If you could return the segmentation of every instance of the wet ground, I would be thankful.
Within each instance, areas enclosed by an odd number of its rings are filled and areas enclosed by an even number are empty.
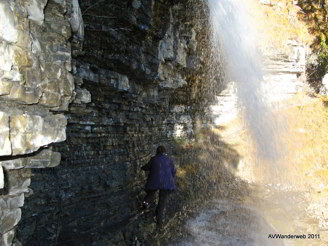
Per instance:
[[[304,245],[321,246],[328,245],[328,243],[325,232],[318,227],[318,221],[309,217],[306,213],[304,208],[307,204],[306,193],[280,190],[273,187],[268,186],[266,187],[254,187],[253,194],[246,200],[242,202],[238,202],[231,200],[214,200],[209,203],[205,209],[185,224],[185,232],[183,237],[168,245],[171,246],[293,246]],[[287,238],[283,239],[275,238],[279,235],[296,236],[302,237],[298,239]]]
[[[268,233],[274,233],[274,229],[267,224],[253,208],[244,205],[222,200],[217,200],[212,202],[210,207],[206,211],[202,212],[196,217],[187,222],[186,229],[191,237],[188,239],[170,245],[181,246],[201,245],[212,246],[220,245],[225,246],[270,245],[283,245],[279,242],[277,243],[267,239]]]

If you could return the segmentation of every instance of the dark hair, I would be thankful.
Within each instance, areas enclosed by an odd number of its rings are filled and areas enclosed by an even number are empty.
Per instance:
[[[156,155],[162,154],[166,152],[166,150],[164,146],[159,146],[156,151]]]

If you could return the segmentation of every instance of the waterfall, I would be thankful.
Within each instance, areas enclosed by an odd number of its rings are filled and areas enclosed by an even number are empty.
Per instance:
[[[246,5],[247,1],[227,0],[208,0],[212,30],[213,45],[216,57],[222,57],[225,70],[225,81],[236,83],[238,107],[244,114],[244,118],[257,148],[257,154],[259,157],[271,160],[276,160],[279,155],[276,146],[277,141],[275,131],[276,131],[275,122],[263,95],[261,84],[263,80],[264,75],[261,64],[261,56],[256,44],[256,37],[255,33],[252,29],[247,13]]]

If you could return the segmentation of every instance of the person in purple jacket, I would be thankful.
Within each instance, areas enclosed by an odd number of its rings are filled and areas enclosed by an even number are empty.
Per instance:
[[[169,193],[174,190],[176,190],[175,178],[176,172],[172,159],[167,156],[165,146],[159,146],[156,152],[156,156],[152,157],[146,165],[141,168],[149,173],[147,181],[145,188],[147,194],[144,199],[143,204],[143,208],[148,208],[153,200],[158,189],[159,191],[159,199],[156,210],[156,216],[157,224],[160,228],[162,226],[164,219],[164,211],[168,198]]]

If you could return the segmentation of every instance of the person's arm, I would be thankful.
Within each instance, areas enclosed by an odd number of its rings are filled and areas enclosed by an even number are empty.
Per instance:
[[[142,170],[146,171],[150,171],[151,167],[151,165],[152,157],[149,162],[141,168]]]

